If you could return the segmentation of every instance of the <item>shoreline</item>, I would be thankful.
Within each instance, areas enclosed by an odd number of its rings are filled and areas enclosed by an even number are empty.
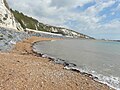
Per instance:
[[[32,44],[33,52],[34,53],[39,56],[43,58],[46,58],[50,60],[51,61],[53,61],[53,63],[63,65],[64,67],[64,69],[73,71],[81,74],[82,75],[89,77],[93,80],[102,84],[109,86],[111,88],[113,88],[117,90],[118,89],[120,88],[117,88],[106,81],[106,83],[103,79],[102,81],[100,77],[101,74],[98,74],[88,73],[88,71],[83,70],[77,66],[78,65],[67,61],[64,59],[54,57],[47,54],[42,53],[38,51],[37,53],[37,49],[35,49],[34,45],[37,43],[38,43],[42,41],[38,41],[38,42],[36,42]],[[104,76],[102,77],[106,78],[105,77],[109,78],[110,77]],[[41,42],[46,42],[47,41],[43,41]],[[51,41],[53,40],[48,40]]]
[[[90,77],[86,76],[83,75],[77,72],[75,72],[71,70],[65,70],[63,65],[52,63],[54,62],[49,59],[39,57],[42,56],[33,52],[32,47],[33,43],[34,43],[38,41],[59,40],[59,39],[48,38],[32,37],[27,39],[17,43],[12,51],[8,53],[0,53],[0,62],[2,62],[1,65],[4,63],[3,67],[7,67],[5,71],[0,68],[4,73],[1,73],[0,71],[1,76],[5,74],[5,78],[8,77],[7,82],[5,85],[1,84],[3,82],[0,82],[1,85],[3,87],[11,90],[13,88],[18,88],[16,89],[22,88],[22,90],[34,88],[32,89],[36,90],[59,90],[57,89],[61,88],[61,90],[115,90],[104,84],[100,83],[91,79]],[[9,69],[13,69],[11,70],[15,71],[11,74]],[[0,80],[5,81],[6,81],[5,79],[3,79],[0,76]],[[31,74],[29,76],[28,74],[29,70]],[[21,76],[15,78],[16,74],[18,75],[16,76]],[[6,74],[9,74],[10,72],[10,77]],[[13,73],[16,72],[17,71],[20,73]],[[5,87],[6,84],[7,84],[7,87]],[[20,83],[15,83],[18,82]],[[20,66],[19,64],[20,62]],[[31,75],[33,76],[30,76]],[[13,81],[15,82],[12,82]]]

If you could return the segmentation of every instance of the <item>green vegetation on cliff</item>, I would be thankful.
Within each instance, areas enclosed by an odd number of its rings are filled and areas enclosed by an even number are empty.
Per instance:
[[[25,30],[27,28],[36,30],[41,31],[51,32],[50,29],[52,26],[48,26],[42,23],[41,23],[37,20],[33,18],[23,14],[24,13],[21,13],[15,10],[16,11],[11,10],[14,15],[16,19],[21,25]]]
[[[11,11],[16,19],[21,25],[23,28],[24,29],[26,29],[27,28],[36,30],[41,31],[49,32],[59,34],[61,34],[65,36],[69,36],[79,38],[92,38],[88,36],[74,31],[72,30],[60,27],[53,26],[41,23],[37,20],[33,18],[23,14],[24,13],[21,13],[15,10],[15,11],[11,9]]]
[[[11,10],[17,20],[21,25],[25,30],[25,28],[36,29],[36,26],[34,25],[37,25],[38,21],[34,19],[31,17],[29,17],[23,14],[24,13],[19,13],[19,12],[15,10],[16,11]]]

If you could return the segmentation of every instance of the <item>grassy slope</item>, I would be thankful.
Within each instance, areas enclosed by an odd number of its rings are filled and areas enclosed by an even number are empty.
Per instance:
[[[39,20],[34,19],[31,17],[29,17],[23,14],[24,13],[19,13],[19,12],[15,10],[16,11],[11,10],[17,20],[21,25],[24,29],[27,28],[28,28],[41,31],[48,31],[49,33],[49,27],[45,28],[47,26],[43,24],[39,22],[37,21]]]
[[[66,28],[52,26],[41,23],[37,20],[32,18],[33,17],[29,17],[25,15],[24,14],[19,12],[15,10],[16,11],[11,10],[11,11],[14,15],[16,19],[21,25],[24,29],[28,28],[40,31],[50,32],[64,35],[68,35],[61,29],[65,29]],[[71,31],[77,33],[81,35],[81,38],[85,38],[86,35],[76,32],[72,30],[66,29],[69,31]],[[55,30],[56,28],[57,32],[52,30]]]

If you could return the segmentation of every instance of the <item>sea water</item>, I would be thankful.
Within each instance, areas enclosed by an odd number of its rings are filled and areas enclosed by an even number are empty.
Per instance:
[[[97,40],[93,40],[75,39],[71,39],[69,40],[63,40],[53,41],[43,42],[39,42],[34,45],[34,47],[37,51],[39,53],[43,53],[49,55],[53,57],[60,58],[69,62],[76,64],[78,69],[82,70],[93,75],[94,76],[98,77],[98,81],[99,81],[108,85],[115,88],[115,89],[119,90],[120,88],[120,43],[118,42],[107,41]]]

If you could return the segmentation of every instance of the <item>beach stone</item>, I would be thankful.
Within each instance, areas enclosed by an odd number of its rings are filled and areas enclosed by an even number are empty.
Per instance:
[[[51,35],[39,33],[33,32],[34,33],[22,32],[18,32],[15,30],[7,28],[0,27],[0,46],[2,46],[0,49],[0,51],[4,51],[2,52],[6,51],[10,51],[13,46],[14,45],[18,42],[24,40],[22,39],[26,39],[32,36],[42,37],[51,38],[62,38],[62,37],[55,35]]]

